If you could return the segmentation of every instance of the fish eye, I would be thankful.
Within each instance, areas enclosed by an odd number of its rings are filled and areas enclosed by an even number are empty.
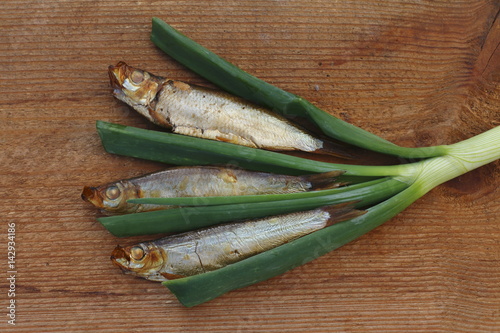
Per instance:
[[[138,246],[135,246],[130,249],[130,254],[131,258],[137,261],[143,259],[145,254],[145,253],[142,247]]]
[[[139,84],[144,81],[144,74],[142,71],[138,70],[134,70],[131,74],[130,79],[131,77],[132,82],[136,83],[134,84]]]
[[[113,200],[118,199],[121,193],[120,189],[116,186],[110,186],[106,191],[105,193],[106,197],[110,200]]]

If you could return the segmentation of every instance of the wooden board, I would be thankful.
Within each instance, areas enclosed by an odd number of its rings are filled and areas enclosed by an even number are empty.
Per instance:
[[[235,64],[271,83],[302,96],[335,115],[398,144],[411,147],[453,143],[499,125],[500,95],[500,3],[496,0],[449,1],[437,0],[334,1],[330,0],[274,1],[32,1],[3,0],[0,5],[0,131],[0,187],[1,245],[0,276],[1,332],[40,332],[249,331],[422,332],[445,331],[462,332],[494,332],[500,327],[500,170],[498,161],[437,187],[391,221],[367,235],[319,259],[273,279],[231,293],[192,309],[183,308],[167,289],[158,284],[123,275],[108,261],[113,246],[134,241],[113,238],[96,220],[98,213],[79,198],[83,185],[94,185],[161,169],[163,165],[104,153],[94,126],[97,119],[150,128],[146,121],[111,96],[106,67],[121,60],[156,73],[197,84],[208,84],[158,50],[149,40],[150,18],[156,15]],[[15,223],[15,296],[9,296],[7,240],[8,223]],[[7,323],[10,300],[15,300],[15,327]]]

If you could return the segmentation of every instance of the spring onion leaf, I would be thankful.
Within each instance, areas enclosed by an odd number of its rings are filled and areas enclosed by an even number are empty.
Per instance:
[[[405,189],[408,185],[400,181],[389,178],[385,178],[335,189],[316,191],[313,196],[309,195],[298,196],[294,195],[287,199],[281,200],[238,203],[239,197],[233,197],[235,203],[219,205],[188,207],[182,207],[156,211],[113,216],[98,218],[99,222],[112,234],[119,237],[174,232],[182,232],[209,226],[214,224],[238,220],[258,218],[262,217],[318,208],[322,206],[346,202],[356,201],[355,207],[365,207],[382,201]],[[207,198],[207,202],[217,198]]]
[[[117,154],[156,161],[170,164],[187,165],[229,164],[251,170],[255,170],[286,174],[294,174],[317,173],[335,170],[345,170],[345,176],[382,177],[400,175],[400,166],[371,166],[336,164],[317,161],[254,148],[246,147],[228,143],[169,133],[143,129],[100,121],[96,121],[96,127],[103,145],[107,152]]]
[[[301,116],[306,117],[314,123],[327,135],[335,139],[360,147],[383,153],[412,158],[421,158],[439,156],[446,154],[446,146],[441,146],[414,148],[407,148],[398,146],[373,134],[337,118],[318,108],[306,100],[276,87],[257,78],[225,60],[184,35],[159,18],[152,18],[152,26],[151,39],[153,43],[167,54],[191,70],[228,92],[269,108],[286,116]]]

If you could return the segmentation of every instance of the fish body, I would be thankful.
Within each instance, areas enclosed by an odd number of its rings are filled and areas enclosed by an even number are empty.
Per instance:
[[[178,167],[134,178],[121,180],[96,187],[85,186],[82,192],[82,198],[109,213],[130,213],[172,208],[171,206],[127,203],[128,199],[145,198],[198,197],[217,196],[249,195],[294,193],[326,188],[333,188],[343,184],[336,182],[334,177],[340,175],[342,171],[336,171],[306,176],[291,176],[249,171],[233,168],[209,166],[199,166],[197,167]]]
[[[324,142],[280,116],[264,108],[224,92],[189,84],[160,77],[139,69],[133,68],[120,61],[116,66],[109,66],[109,74],[115,97],[128,104],[155,124],[169,128],[175,133],[209,139],[228,142],[245,146],[272,150],[285,151],[297,150],[309,152],[323,151]]]
[[[261,219],[223,224],[207,228],[169,236],[155,241],[141,243],[126,247],[116,247],[111,256],[111,261],[126,273],[134,275],[154,281],[162,281],[194,275],[215,270],[276,247],[338,222],[358,216],[363,212],[354,209],[348,204],[340,204],[317,209],[275,216]]]

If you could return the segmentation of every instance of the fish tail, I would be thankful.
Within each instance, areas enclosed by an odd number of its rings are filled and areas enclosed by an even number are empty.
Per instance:
[[[325,227],[330,226],[339,222],[349,220],[362,215],[367,212],[364,210],[359,210],[354,208],[355,201],[348,202],[329,206],[324,207],[323,210],[329,213],[330,217],[327,222]]]
[[[348,184],[345,182],[338,182],[335,177],[337,177],[346,172],[342,170],[337,170],[316,174],[301,176],[304,180],[311,183],[311,190],[323,190],[335,188],[346,185]]]

